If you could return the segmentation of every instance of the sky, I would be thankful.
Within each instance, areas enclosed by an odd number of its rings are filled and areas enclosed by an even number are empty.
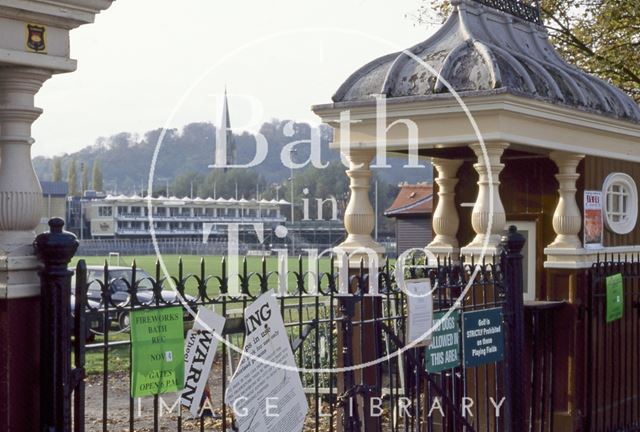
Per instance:
[[[71,34],[71,53],[78,62],[77,72],[53,76],[36,96],[36,105],[44,109],[44,113],[33,126],[33,155],[50,156],[74,152],[95,142],[100,137],[106,137],[125,131],[139,134],[162,127],[179,128],[191,122],[208,121],[218,124],[221,117],[222,96],[226,85],[229,95],[230,114],[234,130],[257,130],[261,124],[274,118],[319,123],[318,119],[310,110],[311,105],[330,102],[331,96],[353,71],[379,56],[407,48],[427,38],[434,29],[416,25],[415,15],[421,0],[232,0],[116,0],[111,7],[96,17],[96,22],[73,30]]]

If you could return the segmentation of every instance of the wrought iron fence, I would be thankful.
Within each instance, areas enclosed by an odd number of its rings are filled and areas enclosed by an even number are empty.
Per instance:
[[[318,275],[318,293],[308,293],[307,281],[308,273],[303,270],[303,260],[299,257],[297,269],[292,273],[297,283],[287,293],[279,294],[275,290],[298,366],[316,370],[350,366],[379,358],[387,360],[358,372],[322,372],[302,373],[301,378],[311,406],[307,426],[312,430],[337,430],[346,425],[356,430],[360,422],[369,421],[379,430],[419,430],[422,424],[430,430],[459,430],[462,425],[475,430],[500,430],[502,426],[491,414],[490,395],[498,402],[503,395],[500,363],[467,370],[460,367],[438,374],[425,373],[425,349],[411,349],[400,355],[393,355],[405,346],[406,312],[406,295],[397,287],[392,266],[388,261],[378,274],[380,295],[373,298],[367,295],[368,277],[363,268],[351,277],[352,294],[340,295],[338,284],[339,277],[332,261],[329,272]],[[207,260],[203,258],[199,274],[185,274],[180,261],[177,276],[164,277],[158,262],[153,279],[139,279],[136,264],[132,266],[129,277],[112,278],[105,263],[101,280],[82,280],[87,270],[83,261],[78,264],[75,292],[78,297],[99,300],[99,306],[88,307],[88,317],[101,316],[102,329],[92,329],[99,341],[81,349],[82,335],[76,331],[76,352],[99,353],[102,365],[100,384],[102,395],[99,423],[104,431],[119,421],[110,409],[113,399],[110,390],[114,381],[130,378],[127,363],[124,375],[110,372],[110,358],[115,347],[130,347],[125,329],[115,330],[114,325],[123,321],[119,316],[138,309],[171,307],[182,304],[177,300],[167,301],[163,295],[169,286],[185,297],[189,308],[212,307],[228,319],[224,337],[241,352],[244,336],[243,311],[257,296],[277,286],[278,273],[267,271],[265,259],[260,272],[249,272],[245,258],[239,278],[241,295],[230,296],[226,262],[216,265],[218,272],[207,273]],[[453,308],[464,289],[470,287],[458,305],[462,312],[492,307],[501,307],[505,299],[499,263],[493,261],[479,265],[447,262],[432,268],[419,269],[410,265],[409,277],[429,277],[434,288],[435,311]],[[194,421],[180,407],[167,414],[165,406],[173,406],[173,400],[167,401],[156,395],[150,403],[152,411],[149,416],[139,415],[144,402],[129,397],[128,426],[132,431],[139,427],[152,427],[157,430],[163,425],[171,425],[179,430],[188,425],[204,428],[218,423],[221,430],[233,429],[233,415],[223,401],[229,379],[240,359],[238,352],[221,344],[214,372],[220,379],[212,383],[212,402],[216,409]],[[461,400],[465,395],[479,402],[469,410],[476,416],[465,418],[460,411]],[[125,284],[129,300],[125,302],[113,301],[114,286]],[[371,410],[372,398],[381,398],[383,408],[379,419],[366,415]],[[138,299],[142,284],[152,284],[153,299],[142,302]],[[443,410],[430,410],[437,398]]]
[[[435,312],[456,308],[463,312],[500,308],[504,319],[505,335],[505,360],[468,368],[461,364],[436,373],[425,371],[425,348],[406,349],[407,295],[398,286],[393,265],[387,260],[375,275],[368,274],[363,265],[349,273],[347,293],[339,286],[341,276],[332,257],[328,271],[313,276],[317,290],[312,291],[302,258],[291,274],[296,282],[289,285],[286,292],[278,292],[278,272],[268,271],[265,259],[259,271],[250,272],[245,258],[238,278],[240,293],[231,293],[227,262],[216,263],[202,258],[198,274],[186,274],[181,262],[175,275],[165,276],[157,263],[153,277],[139,278],[139,271],[134,262],[129,275],[112,278],[106,262],[100,279],[88,280],[86,263],[80,261],[76,269],[75,293],[72,384],[61,394],[52,394],[69,400],[73,391],[73,427],[75,431],[124,429],[135,430],[235,430],[234,412],[223,402],[229,380],[240,359],[244,337],[243,311],[258,296],[271,290],[276,295],[298,366],[313,371],[300,373],[310,406],[304,431],[487,431],[520,430],[524,428],[523,386],[522,355],[517,348],[523,344],[522,275],[520,250],[524,241],[513,229],[504,255],[480,263],[449,260],[419,267],[414,259],[403,278],[428,278],[431,282]],[[131,349],[124,315],[139,309],[174,307],[179,305],[186,309],[213,308],[227,319],[223,333],[224,338],[238,350],[220,343],[210,382],[211,411],[193,419],[176,401],[159,396],[138,400],[130,397]],[[55,279],[62,271],[60,258],[56,272],[43,280],[43,290],[50,290],[49,284],[69,283]],[[71,364],[70,353],[53,350],[58,362]],[[377,277],[379,291],[375,296],[368,291],[370,277]],[[126,299],[115,299],[114,290],[125,285]],[[114,371],[114,351],[120,351],[120,371]],[[85,346],[87,331],[97,333],[95,342]],[[61,243],[72,241],[59,232],[50,234]],[[167,295],[169,289],[175,289],[185,301]],[[96,369],[100,373],[83,380],[89,368]],[[504,399],[502,415],[496,415],[496,404]],[[71,407],[65,421],[71,426]]]
[[[640,255],[609,255],[603,257],[589,270],[590,288],[587,297],[586,323],[587,341],[587,374],[591,378],[587,381],[585,431],[640,430],[640,365],[637,360],[640,356]],[[623,308],[621,318],[607,323],[607,278],[620,273],[623,281]]]

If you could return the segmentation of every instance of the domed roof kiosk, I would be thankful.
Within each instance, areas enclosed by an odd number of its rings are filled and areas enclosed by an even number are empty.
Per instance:
[[[595,254],[584,250],[582,242],[582,190],[602,190],[605,178],[612,172],[623,172],[636,179],[640,178],[640,107],[618,88],[565,62],[554,49],[540,20],[538,8],[514,1],[452,0],[453,12],[447,21],[432,37],[405,50],[373,60],[353,73],[335,92],[332,103],[313,106],[313,111],[334,128],[334,148],[345,152],[353,167],[346,173],[351,177],[352,199],[345,216],[345,223],[349,236],[343,245],[347,249],[365,246],[380,250],[370,236],[373,225],[373,213],[367,196],[369,167],[378,151],[377,166],[384,165],[384,153],[418,154],[422,165],[433,164],[439,197],[433,220],[434,239],[429,248],[438,255],[481,255],[485,238],[489,237],[488,255],[495,253],[506,221],[535,221],[539,268],[583,268],[591,265]],[[636,225],[627,234],[606,231],[604,247],[625,247],[640,244],[640,232]],[[494,193],[493,234],[487,230],[490,188]],[[491,183],[484,158],[491,167]],[[378,112],[387,116],[385,120],[378,120]],[[479,135],[486,149],[485,159]]]
[[[426,247],[439,257],[482,257],[486,241],[485,257],[497,253],[501,236],[508,225],[516,225],[527,238],[525,249],[525,300],[566,300],[561,313],[568,321],[562,335],[563,358],[556,359],[556,389],[563,389],[553,412],[556,430],[580,430],[577,412],[583,408],[583,378],[575,368],[587,348],[580,343],[578,312],[585,299],[579,295],[588,284],[587,271],[603,254],[640,254],[637,182],[640,178],[640,109],[637,103],[615,86],[565,62],[553,48],[534,2],[483,0],[451,0],[452,15],[433,36],[406,49],[371,61],[350,75],[334,94],[331,103],[313,106],[312,110],[334,129],[333,149],[343,152],[350,163],[351,198],[344,217],[348,237],[341,246],[349,252],[363,246],[380,253],[381,249],[371,236],[375,219],[368,196],[371,165],[383,166],[385,154],[417,155],[422,168],[405,168],[428,170],[429,161],[434,169],[436,199],[433,220],[434,240]],[[604,226],[601,245],[594,250],[583,238],[584,191],[602,191]],[[416,158],[408,157],[408,164],[416,165]]]

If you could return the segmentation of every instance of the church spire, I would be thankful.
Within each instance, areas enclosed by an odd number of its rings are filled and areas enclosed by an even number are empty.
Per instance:
[[[229,113],[227,91],[225,87],[223,106],[221,122],[217,131],[216,148],[216,153],[215,158],[216,164],[220,164],[225,160],[227,166],[236,164],[236,147],[232,132]]]

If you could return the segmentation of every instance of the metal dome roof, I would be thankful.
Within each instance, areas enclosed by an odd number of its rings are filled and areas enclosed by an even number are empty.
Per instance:
[[[640,107],[620,89],[565,62],[554,49],[544,28],[534,22],[490,7],[477,0],[452,0],[454,11],[447,21],[432,37],[402,52],[392,54],[376,59],[358,70],[345,81],[333,97],[333,102],[351,102],[367,100],[383,94],[388,98],[426,96],[451,92],[446,83],[458,93],[473,92],[477,94],[500,91],[560,104],[621,119],[640,122]]]

